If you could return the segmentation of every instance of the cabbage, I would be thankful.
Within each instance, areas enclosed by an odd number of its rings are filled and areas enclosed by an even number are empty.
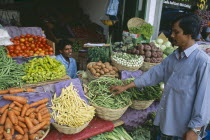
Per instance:
[[[161,45],[163,43],[163,39],[157,39],[156,42]]]
[[[170,54],[175,50],[171,47],[167,47],[164,51],[164,54],[169,55]]]
[[[166,48],[166,45],[161,45],[160,47],[163,52]]]
[[[167,47],[170,47],[171,46],[171,42],[169,41],[168,41],[163,44]]]

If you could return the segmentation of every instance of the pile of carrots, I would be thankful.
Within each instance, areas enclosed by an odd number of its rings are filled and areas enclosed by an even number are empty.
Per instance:
[[[5,95],[4,94],[3,99],[12,101],[12,103],[4,105],[4,106],[0,108],[0,139],[11,140],[15,139],[16,140],[37,140],[41,138],[42,138],[45,133],[45,130],[49,129],[50,121],[50,113],[46,105],[47,101],[48,103],[48,98],[45,98],[30,104],[27,104],[27,98],[19,96],[9,95]],[[15,133],[16,132],[19,134],[14,135]]]

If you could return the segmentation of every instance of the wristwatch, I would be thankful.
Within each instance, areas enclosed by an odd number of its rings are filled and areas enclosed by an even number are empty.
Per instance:
[[[190,129],[196,133],[194,134],[200,135],[201,133],[201,131],[197,129],[194,128]]]

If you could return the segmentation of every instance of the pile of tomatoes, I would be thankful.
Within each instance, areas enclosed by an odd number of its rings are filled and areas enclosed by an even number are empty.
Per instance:
[[[27,57],[36,56],[53,55],[54,53],[54,52],[53,48],[49,45],[47,44],[47,40],[46,38],[42,36],[42,37],[38,35],[37,36],[29,34],[25,34],[27,35],[22,35],[19,37],[15,37],[11,39],[10,39],[14,44],[15,45],[10,45],[6,47],[8,51],[8,56],[13,57],[20,57],[18,56]]]

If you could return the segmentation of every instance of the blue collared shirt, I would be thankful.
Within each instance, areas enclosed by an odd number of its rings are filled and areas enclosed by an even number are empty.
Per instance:
[[[159,106],[155,120],[153,124],[159,126],[163,134],[182,137],[185,132],[191,128],[195,128],[205,126],[207,125],[210,119],[210,57],[203,51],[198,49],[198,45],[194,43],[194,45],[187,49],[181,53],[181,58],[179,55],[178,49],[176,50],[170,55],[160,64],[152,68],[141,76],[135,79],[134,81],[137,87],[140,88],[157,84],[160,82],[165,82],[165,87]]]
[[[70,63],[66,61],[64,57],[63,58],[62,54],[60,54],[56,56],[56,58],[57,60],[62,62],[62,63],[66,68],[66,69],[68,76],[70,76],[72,79],[77,78],[76,71],[77,73],[77,67],[76,62],[74,58],[69,58]]]

